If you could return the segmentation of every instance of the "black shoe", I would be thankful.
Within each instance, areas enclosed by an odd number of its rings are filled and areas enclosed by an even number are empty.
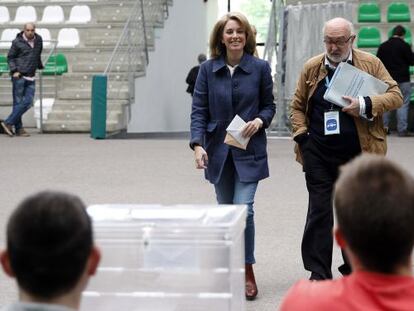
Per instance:
[[[352,270],[350,266],[346,263],[345,263],[339,267],[338,268],[339,272],[344,276],[348,275],[352,273]]]
[[[5,133],[6,134],[11,137],[13,137],[12,127],[11,125],[7,125],[4,121],[1,121],[0,124],[3,129]]]
[[[319,281],[327,279],[325,278],[319,274],[315,272],[312,272],[310,278],[309,276],[309,280],[314,281]]]

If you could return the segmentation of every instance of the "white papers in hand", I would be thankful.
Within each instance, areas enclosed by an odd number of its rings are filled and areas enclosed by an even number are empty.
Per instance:
[[[357,96],[368,96],[384,94],[388,88],[388,84],[361,70],[345,62],[341,62],[336,69],[329,86],[326,91],[323,97],[324,99],[341,107],[347,106],[350,103],[341,96],[359,97]]]
[[[236,114],[235,116],[229,125],[226,130],[228,134],[229,134],[245,149],[250,139],[249,137],[243,137],[242,132],[243,127],[246,125],[246,122],[242,119]]]

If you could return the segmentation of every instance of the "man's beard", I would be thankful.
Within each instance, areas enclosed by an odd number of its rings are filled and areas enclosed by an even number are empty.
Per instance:
[[[335,63],[339,63],[346,59],[347,58],[343,55],[333,55],[329,53],[327,53],[327,56],[329,60]]]

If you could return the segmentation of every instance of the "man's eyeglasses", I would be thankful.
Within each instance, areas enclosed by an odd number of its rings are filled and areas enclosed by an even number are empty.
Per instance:
[[[352,35],[347,39],[343,39],[333,40],[329,38],[324,38],[323,42],[328,45],[334,44],[335,45],[338,47],[342,47],[346,45],[349,41],[355,37],[356,36]]]

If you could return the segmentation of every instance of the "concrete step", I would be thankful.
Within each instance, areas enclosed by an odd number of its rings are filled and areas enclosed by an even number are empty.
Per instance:
[[[9,85],[1,83],[0,84],[0,94],[12,94],[12,84],[10,83]],[[53,83],[52,85],[48,84],[49,85],[44,85],[42,86],[43,92],[50,93],[54,92],[55,90],[55,86]],[[40,87],[38,83],[37,82],[35,93],[40,92]]]
[[[48,115],[48,116],[47,120],[54,121],[86,121],[91,119],[91,111],[80,110],[68,111],[54,111],[52,110]],[[116,122],[118,121],[121,114],[121,111],[107,111],[107,118],[108,122]]]
[[[108,5],[100,6],[99,10],[93,10],[94,12],[93,17],[97,22],[101,22],[107,18],[110,20],[127,20],[127,19],[131,13],[133,6],[122,3],[117,6],[110,6]],[[156,20],[163,23],[164,17],[164,6],[160,3],[150,2],[146,5],[144,5],[144,15],[146,20]],[[138,13],[141,14],[140,8],[138,6]],[[141,19],[139,15],[138,17],[139,21]]]
[[[66,89],[58,93],[58,98],[63,100],[74,99],[90,99],[91,97],[91,90],[76,89]],[[112,91],[108,90],[107,94],[107,98],[110,99],[129,99],[129,94],[128,90],[124,89],[119,89],[121,90]]]
[[[0,85],[10,85],[11,87],[12,83],[11,80],[9,76],[5,74],[4,73],[1,77],[0,75]],[[55,79],[56,80],[54,76],[42,76],[42,81],[43,85],[50,85],[54,84]],[[41,71],[38,71],[36,77],[36,88],[39,84],[39,72]]]
[[[103,51],[99,50],[98,53],[96,50],[84,52],[69,52],[65,54],[67,58],[69,66],[78,63],[93,63],[98,62],[107,64],[110,60],[113,53],[113,47],[112,50],[107,50]],[[122,61],[127,58],[128,53],[127,55],[126,51],[119,52],[116,56],[115,61]],[[142,45],[142,52],[135,56],[135,58],[140,58],[140,62],[145,64],[145,58],[144,45]],[[152,49],[155,47],[147,47]]]
[[[52,108],[53,112],[62,112],[83,111],[91,111],[91,100],[57,100]],[[123,107],[129,102],[126,100],[108,100],[107,103],[107,110],[110,111],[122,112]]]
[[[119,39],[121,32],[117,33],[112,33],[107,31],[99,33],[100,32],[88,30],[83,31],[79,31],[80,41],[79,45],[88,46],[111,46],[111,45],[115,46]],[[134,45],[139,43],[144,44],[144,34],[143,30],[135,29],[137,30],[132,31],[131,37],[131,41]],[[148,30],[146,34],[148,46],[154,45],[154,36],[153,31]],[[107,35],[104,34],[107,33]]]
[[[103,73],[107,67],[108,63],[95,62],[97,63],[77,63],[72,65],[72,72],[90,72]],[[129,66],[126,61],[124,64],[122,64],[114,63],[112,67],[112,72],[128,72],[129,70],[136,71],[145,71],[145,66],[142,64],[135,64],[131,66]]]
[[[95,36],[89,35],[84,39],[85,45],[86,46],[116,46],[119,40],[119,36]],[[144,49],[145,47],[144,36],[140,34],[133,37],[131,38],[131,42],[133,42],[135,48],[137,48]],[[155,43],[154,38],[154,36],[148,35],[147,36],[147,41],[146,43],[148,48],[153,47]],[[126,49],[128,45],[126,42],[121,42],[120,46],[124,46]]]
[[[12,94],[10,93],[0,93],[0,98],[2,98],[0,102],[0,106],[9,106],[11,107],[13,103]],[[55,98],[55,93],[53,92],[49,92],[51,93],[45,93],[43,94],[43,98]],[[36,96],[35,97],[34,101],[36,101],[39,97],[39,93],[38,93],[34,95]]]
[[[71,73],[67,73],[62,76],[65,83],[68,81],[68,82],[73,81],[91,81],[94,75],[98,74],[102,74],[100,73],[86,72],[69,72]],[[108,76],[108,80],[128,81],[128,73],[121,72],[119,73],[110,73]]]
[[[60,132],[69,133],[86,132],[90,132],[91,128],[90,121],[67,121],[45,120],[43,128],[44,132]],[[106,121],[106,132],[114,132],[123,129],[122,125],[120,125],[120,122]]]
[[[77,89],[75,88],[83,89],[87,89],[91,90],[92,86],[92,79],[76,81],[71,79],[72,80],[65,80],[64,82],[64,86],[63,90],[66,89]],[[113,89],[128,88],[128,81],[126,80],[108,80],[107,87],[109,89]]]

